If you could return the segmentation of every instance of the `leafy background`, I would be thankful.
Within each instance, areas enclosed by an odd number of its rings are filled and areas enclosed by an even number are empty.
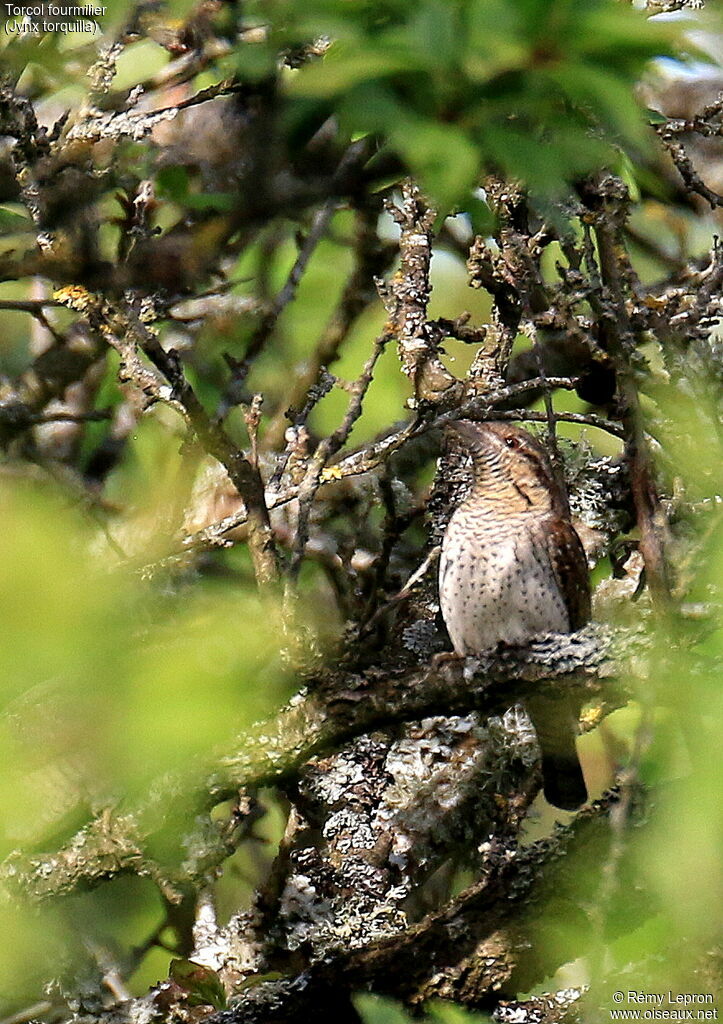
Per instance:
[[[168,551],[196,466],[182,449],[183,430],[174,414],[155,407],[138,420],[121,458],[93,502],[71,477],[6,456],[0,500],[0,683],[2,752],[0,854],[56,848],[101,806],[139,792],[168,771],[194,772],[252,721],[276,708],[295,686],[283,660],[280,601],[259,602],[242,547],[213,555],[211,570],[148,582],[139,568]],[[695,50],[681,20],[648,19],[625,3],[602,0],[477,0],[365,2],[268,0],[243,5],[246,25],[271,24],[267,38],[236,43],[196,77],[199,89],[234,73],[250,83],[272,76],[281,96],[276,141],[293,153],[334,113],[343,137],[377,136],[380,190],[393,184],[383,158],[390,155],[417,178],[444,215],[457,214],[463,229],[495,234],[494,218],[477,187],[481,167],[525,183],[539,211],[560,221],[573,181],[605,164],[629,183],[639,232],[682,260],[702,256],[719,224],[711,214],[681,206],[660,168],[655,141],[634,89],[660,57],[688,60]],[[557,982],[590,982],[605,1006],[613,989],[709,991],[699,960],[718,940],[721,834],[720,669],[723,647],[720,618],[709,618],[703,630],[646,620],[654,642],[636,705],[610,717],[607,740],[634,751],[642,780],[656,786],[646,828],[634,833],[621,854],[619,876],[645,895],[642,904],[616,889],[586,892],[598,926],[596,954],[566,968]],[[0,958],[0,999],[10,1010],[37,997],[43,983],[109,951],[127,950],[153,930],[161,915],[157,894],[148,880],[120,879],[97,891],[66,898],[35,912],[0,904],[0,934],[11,937]],[[663,443],[667,479],[700,503],[721,493],[723,457],[716,382],[683,365],[676,379],[665,371],[653,338],[641,379],[650,430]],[[351,213],[339,211],[251,377],[268,417],[283,404],[288,382],[320,336],[349,273]],[[97,41],[55,34],[35,41],[3,36],[1,67],[51,120],[83,102]],[[680,557],[688,604],[718,605],[723,568],[720,502],[710,501],[708,509],[681,527]],[[137,163],[156,181],[163,229],[202,207],[209,194],[220,218],[229,192],[205,188],[192,176],[160,170],[153,145],[123,141],[116,158],[126,173]],[[251,316],[204,326],[188,355],[188,370],[209,409],[219,401],[224,381],[223,351],[241,356],[257,324]],[[281,289],[296,255],[294,218],[278,216],[273,248],[262,235],[226,270],[236,296],[253,296],[261,269],[270,295]],[[259,843],[233,857],[219,886],[226,914],[250,899],[255,880],[265,872],[284,823],[282,809],[269,793]],[[188,15],[192,5],[171,2],[120,55],[114,89],[129,88],[169,62],[164,31]],[[488,319],[489,296],[468,290],[462,259],[441,247],[434,262],[432,316],[454,317],[469,309],[474,323]],[[409,388],[389,350],[350,440],[358,445],[403,416]],[[302,578],[308,631],[330,650],[343,626],[319,569],[308,565]],[[0,310],[1,373],[14,378],[33,358],[26,315]],[[356,377],[385,316],[379,302],[359,319],[334,370],[340,377]],[[0,206],[0,252],[11,251],[33,232],[23,205],[10,201]],[[277,55],[323,35],[333,42],[322,60],[279,72]],[[169,950],[155,948],[144,958],[131,983],[138,993],[168,973]],[[337,387],[317,406],[312,425],[323,435],[338,425],[348,397]],[[407,1019],[401,1008],[372,996],[359,996],[358,1008],[367,1024],[388,1024]],[[81,476],[110,428],[101,422],[86,426],[74,469]],[[115,189],[96,198],[108,253],[115,246]],[[110,358],[97,406],[113,408],[124,399]],[[556,909],[540,930],[563,933],[590,927]],[[486,1019],[446,1005],[429,1010],[441,1024]],[[106,533],[134,539],[131,565],[114,557]],[[663,269],[642,247],[633,255],[643,280],[655,279]],[[450,341],[445,359],[460,375],[473,353]],[[0,284],[0,298],[17,299],[33,293],[25,278]],[[126,4],[116,3],[102,26],[109,39],[128,16]],[[587,428],[584,436],[601,452],[616,450],[609,438]],[[245,444],[242,416],[232,413],[230,427]],[[559,407],[582,411],[580,399],[563,395]],[[586,864],[570,865],[585,893]],[[628,975],[630,964],[646,964],[647,978]],[[393,240],[392,224],[383,218],[380,231]],[[69,316],[59,310],[53,321],[61,330]],[[560,432],[576,439],[580,429],[569,424]],[[702,28],[714,32],[715,8]],[[588,738],[592,760],[600,737]]]

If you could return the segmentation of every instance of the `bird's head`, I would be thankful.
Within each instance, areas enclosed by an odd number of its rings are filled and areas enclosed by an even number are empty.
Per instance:
[[[522,507],[534,507],[540,510],[556,508],[562,498],[549,457],[541,443],[522,427],[510,422],[478,422],[460,419],[449,424],[447,430],[452,441],[471,456],[475,484],[487,494],[509,500]]]

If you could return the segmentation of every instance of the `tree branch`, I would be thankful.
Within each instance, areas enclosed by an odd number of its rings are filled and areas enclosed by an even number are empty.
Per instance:
[[[398,670],[375,667],[361,671],[331,671],[314,680],[271,721],[262,722],[236,740],[234,753],[221,758],[193,792],[173,779],[133,813],[103,815],[102,821],[91,823],[58,855],[8,860],[4,877],[33,897],[43,899],[81,887],[93,886],[133,867],[161,878],[160,868],[144,866],[139,851],[173,811],[174,802],[180,801],[184,820],[190,820],[238,792],[239,788],[278,784],[293,777],[312,756],[337,749],[352,738],[382,728],[436,714],[454,714],[475,710],[486,716],[497,714],[541,689],[561,695],[572,690],[588,699],[602,695],[609,710],[626,702],[632,690],[623,681],[626,663],[640,644],[640,637],[613,634],[599,627],[589,627],[577,634],[547,636],[524,648],[508,648],[463,661],[453,656],[444,657],[439,664]],[[110,842],[113,850],[131,851],[111,862],[104,852]]]
[[[265,431],[264,440],[266,448],[275,449],[281,445],[289,422],[296,424],[305,422],[316,394],[320,373],[338,360],[341,348],[359,317],[378,297],[374,282],[385,273],[397,250],[395,245],[381,242],[376,231],[380,205],[371,201],[368,206],[358,210],[354,253],[355,265],[345,286],[337,307],[310,356],[298,366],[287,396]]]
[[[672,128],[667,125],[655,126],[663,144],[670,155],[688,191],[699,195],[714,209],[723,206],[723,196],[707,186],[696,170],[682,143],[674,137],[674,132],[680,129]]]
[[[645,563],[647,579],[654,599],[663,608],[670,602],[670,586],[663,539],[665,526],[655,484],[654,469],[644,432],[643,419],[635,376],[630,357],[634,347],[631,324],[627,310],[625,284],[621,267],[620,253],[625,251],[622,233],[627,214],[627,191],[622,182],[610,175],[597,182],[587,195],[587,201],[595,216],[594,228],[600,261],[600,275],[604,290],[597,299],[590,297],[600,319],[600,329],[616,367],[621,419],[625,434],[627,459],[629,464],[632,495],[641,536],[640,547]]]
[[[183,372],[176,350],[166,351],[130,302],[114,307],[83,289],[70,287],[60,290],[55,296],[69,306],[83,313],[109,344],[119,352],[125,374],[153,401],[160,401],[177,410],[192,428],[205,451],[223,465],[246,506],[249,535],[249,547],[258,583],[263,585],[273,582],[278,576],[275,547],[266,505],[263,484],[258,470],[233,443],[220,424],[212,422]],[[153,365],[149,366],[141,359],[140,350],[146,355]]]
[[[425,205],[415,184],[408,180],[402,185],[402,203],[400,207],[390,204],[386,207],[400,228],[400,268],[382,294],[397,337],[399,354],[403,371],[412,381],[416,400],[437,403],[444,397],[449,398],[450,389],[459,390],[457,380],[443,365],[437,356],[435,339],[427,319],[427,307],[431,288],[429,277],[432,252],[432,228],[436,213]]]
[[[578,908],[585,893],[572,893],[570,861],[580,854],[601,858],[610,842],[608,816],[617,803],[615,793],[581,811],[574,822],[550,838],[526,847],[497,840],[490,844],[481,878],[447,905],[401,933],[349,952],[342,950],[317,962],[296,978],[270,981],[248,988],[232,1008],[208,1018],[209,1024],[294,1024],[313,1012],[316,1018],[325,1021],[341,992],[372,987],[374,991],[401,999],[415,1007],[431,998],[451,999],[473,1008],[490,1008],[520,987],[527,988],[556,969],[563,958],[573,959],[581,950],[561,950],[552,945],[546,949],[533,939],[542,903],[551,898],[567,899],[567,913]]]

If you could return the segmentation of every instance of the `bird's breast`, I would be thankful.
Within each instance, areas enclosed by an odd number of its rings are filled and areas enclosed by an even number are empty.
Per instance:
[[[477,508],[470,509],[463,504],[452,516],[443,539],[439,579],[440,607],[455,650],[462,655],[473,654],[495,646],[501,641],[510,644],[524,643],[536,636],[549,632],[569,631],[569,616],[547,552],[543,522],[530,514],[504,517],[484,516]]]

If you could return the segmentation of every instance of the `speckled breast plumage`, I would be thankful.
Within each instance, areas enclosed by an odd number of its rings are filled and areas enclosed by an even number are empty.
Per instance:
[[[568,504],[542,444],[525,430],[512,424],[458,421],[449,431],[471,458],[472,484],[467,496],[450,517],[443,539],[439,575],[440,608],[455,652],[461,656],[474,655],[502,644],[522,644],[547,633],[568,633],[587,623],[590,613],[590,589],[585,554],[570,519]],[[544,792],[549,802],[563,809],[574,809],[586,800],[587,794],[575,747],[579,701],[571,697],[558,700],[543,693],[530,695],[525,703],[540,741]]]
[[[534,636],[550,632],[566,632],[570,630],[569,614],[554,573],[545,542],[545,521],[530,511],[507,516],[482,510],[479,501],[469,500],[461,504],[452,517],[443,540],[440,563],[439,586],[441,610],[455,650],[461,654],[473,654],[495,646],[500,641],[510,644],[522,644]]]

